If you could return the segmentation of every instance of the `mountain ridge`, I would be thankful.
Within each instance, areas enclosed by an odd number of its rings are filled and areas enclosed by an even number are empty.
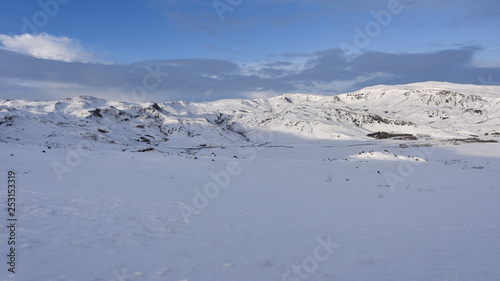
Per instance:
[[[257,136],[263,131],[271,131],[278,134],[273,143],[287,143],[287,137],[300,138],[304,141],[323,140],[374,140],[368,135],[378,132],[386,132],[390,134],[411,134],[418,140],[448,140],[453,139],[497,137],[500,129],[500,87],[450,84],[446,83],[429,82],[394,86],[375,86],[336,96],[325,96],[306,94],[289,94],[263,99],[232,99],[201,103],[193,103],[178,101],[160,103],[150,102],[128,102],[110,101],[90,96],[82,96],[53,101],[0,100],[0,142],[12,143],[35,144],[54,147],[68,147],[83,139],[128,147],[149,147],[153,148],[183,146],[195,147],[203,145],[263,145]]]

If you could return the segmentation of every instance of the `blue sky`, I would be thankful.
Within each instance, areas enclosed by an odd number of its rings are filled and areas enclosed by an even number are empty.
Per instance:
[[[72,0],[6,1],[0,2],[0,98],[56,99],[87,94],[112,99],[168,101],[173,100],[207,101],[225,98],[248,98],[265,97],[288,93],[338,94],[377,84],[399,84],[428,81],[440,81],[474,84],[500,84],[500,2],[496,0],[382,0],[362,1],[286,0],[122,0],[118,1]]]

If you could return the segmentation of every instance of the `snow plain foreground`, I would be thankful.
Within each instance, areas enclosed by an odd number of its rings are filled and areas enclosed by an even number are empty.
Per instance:
[[[76,150],[52,149],[36,145],[0,144],[3,183],[7,178],[6,171],[13,168],[18,174],[17,198],[18,202],[17,274],[9,277],[6,264],[2,262],[0,280],[72,280],[76,281],[203,280],[355,280],[388,281],[500,280],[500,143],[473,143],[456,145],[437,143],[430,147],[423,146],[400,148],[401,141],[375,141],[302,141],[290,146],[205,148],[188,152],[173,148],[167,152],[122,152],[107,144],[101,144],[75,158],[67,157]],[[7,250],[7,231],[3,227],[0,233],[2,261]],[[71,168],[58,177],[54,169],[55,162]],[[7,205],[6,193],[2,192],[2,205]]]

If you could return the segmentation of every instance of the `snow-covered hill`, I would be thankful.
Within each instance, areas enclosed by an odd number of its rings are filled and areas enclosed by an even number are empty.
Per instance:
[[[385,132],[395,134],[411,134],[413,139],[428,141],[434,139],[466,139],[470,138],[493,139],[498,136],[500,129],[500,87],[490,87],[429,82],[399,86],[379,86],[368,88],[352,93],[335,96],[322,96],[299,94],[289,94],[267,99],[243,100],[224,100],[206,103],[171,102],[163,103],[140,103],[109,101],[88,96],[48,102],[17,100],[0,100],[0,141],[8,143],[38,144],[50,147],[66,147],[82,139],[119,145],[123,149],[147,148],[211,146],[237,144],[262,144],[257,136],[260,132],[269,130],[280,134],[272,141],[285,144],[291,136],[304,140],[366,140],[373,132]]]
[[[91,97],[81,97],[52,102],[0,101],[0,158],[5,189],[0,200],[5,208],[15,198],[16,230],[4,227],[0,231],[0,253],[15,253],[15,264],[5,262],[0,274],[0,281],[48,280],[99,281],[122,280],[132,281],[261,280],[374,280],[473,280],[500,281],[500,203],[500,143],[480,143],[500,140],[499,103],[500,88],[438,83],[423,83],[400,86],[378,86],[339,96],[288,95],[256,100],[226,100],[207,103],[172,102],[159,104],[108,101]],[[15,236],[15,252],[6,242]],[[15,265],[16,274],[6,270]]]

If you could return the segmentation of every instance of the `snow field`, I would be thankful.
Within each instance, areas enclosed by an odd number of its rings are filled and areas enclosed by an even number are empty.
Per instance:
[[[499,183],[500,151],[498,144],[437,145],[421,162],[412,158],[417,147],[402,148],[395,142],[329,142],[309,144],[290,141],[291,145],[242,148],[256,153],[249,162],[249,154],[243,155],[241,147],[210,148],[188,152],[172,148],[169,152],[122,152],[105,145],[95,149],[59,181],[51,163],[64,163],[69,150],[57,149],[47,150],[40,146],[0,144],[4,169],[17,169],[19,176],[19,270],[14,279],[2,270],[0,280],[230,280],[455,280],[498,280],[500,275],[499,212],[500,187]],[[239,169],[209,202],[203,209],[194,207],[195,189],[204,192],[205,185],[218,182],[211,175],[226,171],[228,163],[236,163]],[[191,216],[188,223],[180,210],[185,205],[199,212]],[[392,188],[385,175],[389,172],[402,178]],[[411,163],[414,171],[406,175],[399,171],[401,163]],[[316,249],[327,239],[336,246],[329,251]],[[2,229],[0,241],[6,241],[6,232]]]

